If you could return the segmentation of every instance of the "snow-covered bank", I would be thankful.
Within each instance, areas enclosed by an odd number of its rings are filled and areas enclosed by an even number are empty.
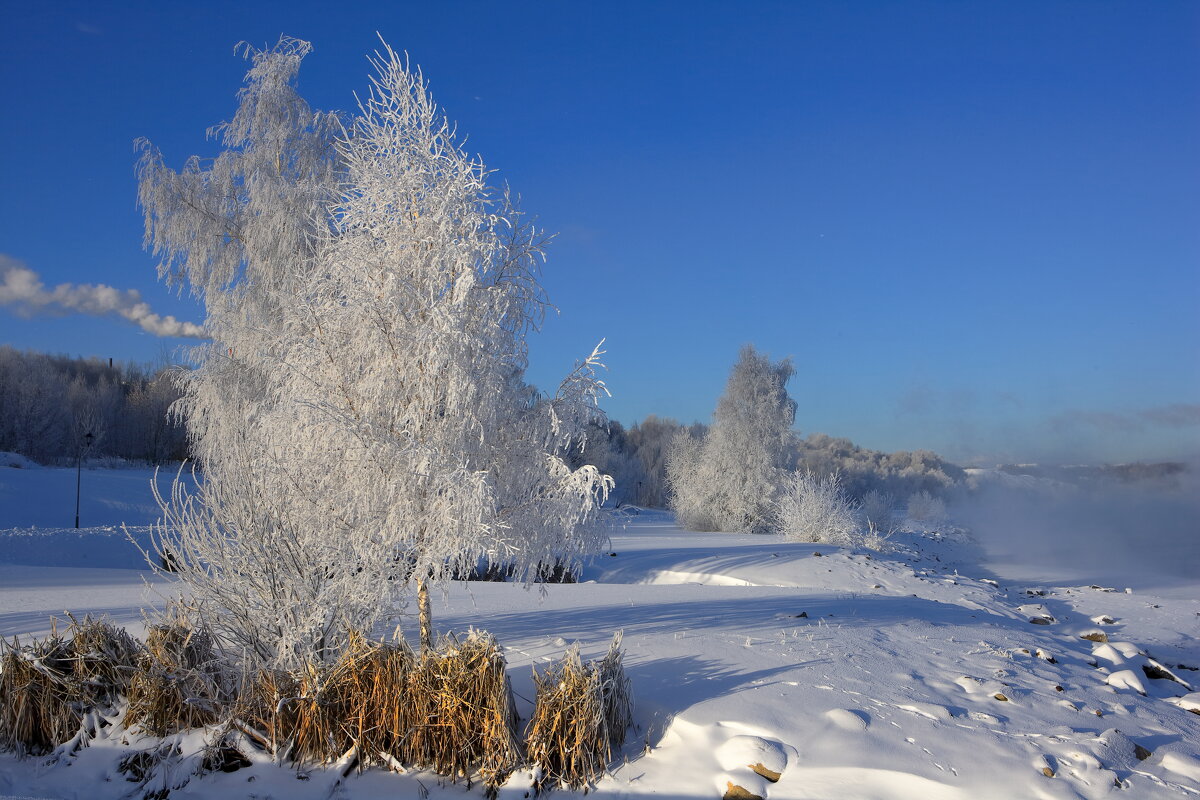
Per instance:
[[[0,468],[0,530],[10,528],[68,528],[74,525],[77,482],[78,477],[80,508],[81,527],[111,526],[148,526],[161,515],[150,488],[156,472],[153,468],[104,469],[84,467],[79,473],[73,468],[40,467],[30,468]],[[158,486],[165,496],[169,496],[171,484],[177,474],[177,467],[158,470]],[[184,472],[184,480],[191,482],[190,473]]]
[[[502,583],[454,584],[434,601],[435,626],[443,630],[488,629],[504,644],[521,712],[528,718],[533,689],[529,667],[559,659],[567,643],[579,640],[587,657],[601,655],[614,629],[624,629],[627,667],[634,686],[636,731],[597,792],[613,796],[722,797],[731,783],[761,797],[830,799],[1195,797],[1200,791],[1200,715],[1191,712],[1200,684],[1200,596],[1160,597],[1087,581],[1054,586],[1013,582],[979,567],[980,550],[960,531],[898,533],[895,553],[879,554],[789,543],[775,537],[692,533],[678,530],[669,514],[643,512],[614,534],[609,553],[596,559],[580,583],[529,589]],[[138,570],[87,570],[76,565],[0,567],[0,633],[45,632],[52,610],[105,611],[140,633],[138,609],[148,601]],[[386,797],[428,790],[440,796],[462,796],[465,790],[426,773],[339,775],[333,770],[280,768],[262,754],[250,752],[252,767],[193,778],[182,765],[170,797]],[[141,795],[115,768],[119,753],[151,743],[117,726],[59,767],[0,755],[0,794],[98,799]],[[501,791],[502,797],[525,798],[531,776],[518,772]],[[748,768],[752,762],[780,775],[775,784]],[[180,741],[185,754],[201,740],[194,734]]]

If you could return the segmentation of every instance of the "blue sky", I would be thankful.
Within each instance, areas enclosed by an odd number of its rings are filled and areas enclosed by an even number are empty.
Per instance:
[[[438,102],[547,229],[558,232],[543,279],[560,312],[532,342],[531,380],[547,389],[602,337],[607,337],[611,416],[628,424],[650,413],[707,421],[741,344],[796,361],[797,428],[839,435],[880,450],[925,447],[961,461],[1147,459],[1190,456],[1200,445],[1200,3],[823,3],[157,3],[9,3],[0,35],[1,252],[37,271],[45,283],[101,283],[139,291],[157,312],[200,322],[200,308],[157,284],[153,260],[142,251],[131,141],[145,135],[178,167],[188,155],[215,153],[203,130],[231,115],[246,63],[232,53],[239,39],[266,46],[284,33],[314,42],[299,83],[313,107],[349,110],[366,85],[376,30],[423,68]],[[157,338],[116,317],[23,317],[0,307],[0,344],[145,362],[183,341]]]

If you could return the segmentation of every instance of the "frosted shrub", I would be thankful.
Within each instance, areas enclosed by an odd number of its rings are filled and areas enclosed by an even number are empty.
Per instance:
[[[890,537],[895,531],[895,527],[882,530],[877,527],[874,523],[868,521],[866,530],[861,539],[861,546],[867,549],[879,552],[887,552],[893,549],[890,541]]]
[[[946,513],[945,504],[941,499],[932,495],[927,491],[922,490],[910,496],[907,505],[907,513],[909,518],[915,521],[928,522],[937,522],[945,519]]]
[[[788,476],[775,507],[777,530],[793,541],[825,543],[849,547],[860,544],[861,536],[857,519],[858,505],[848,497],[842,488],[838,474],[830,474],[820,477],[809,471],[797,471]]]
[[[711,516],[703,485],[697,479],[703,451],[703,440],[693,436],[685,429],[678,432],[668,447],[666,463],[667,482],[671,493],[670,504],[681,524],[690,530],[701,531],[714,531],[718,529]]]
[[[860,503],[860,512],[864,522],[864,527],[874,526],[875,529],[885,535],[894,528],[894,513],[895,499],[893,495],[876,489],[872,489],[862,496]]]

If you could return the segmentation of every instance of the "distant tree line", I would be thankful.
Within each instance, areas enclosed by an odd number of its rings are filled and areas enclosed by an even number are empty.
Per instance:
[[[901,499],[922,491],[941,497],[967,477],[962,468],[927,450],[883,452],[858,446],[848,439],[815,432],[804,437],[793,431],[785,450],[784,470],[810,471],[819,476],[839,474],[842,488],[853,498],[861,499],[874,490]],[[590,463],[615,480],[615,487],[610,494],[612,504],[659,508],[670,508],[666,466],[669,449],[677,434],[684,432],[697,442],[702,440],[710,426],[696,422],[685,426],[676,420],[653,414],[627,428],[617,421],[610,421],[607,429],[593,428],[582,452],[576,451],[571,459],[574,464]]]
[[[944,496],[949,489],[965,480],[967,472],[928,450],[881,452],[859,447],[848,439],[814,433],[804,438],[794,437],[791,443],[791,468],[823,475],[840,474],[841,485],[852,498],[861,499],[874,490],[903,499],[915,493],[926,492],[934,496]]]
[[[965,472],[928,451],[886,454],[865,450],[846,440],[817,434],[800,440],[794,430],[796,406],[785,387],[796,371],[789,358],[776,363],[747,344],[741,351],[715,410],[712,425],[698,435],[680,430],[666,449],[666,480],[669,503],[682,525],[691,530],[758,533],[777,532],[796,540],[883,549],[896,526],[897,501],[907,495],[907,518],[934,522],[945,516],[945,504],[939,495],[965,478]]]
[[[695,483],[700,493],[726,492],[739,475],[744,484],[748,470],[742,465],[724,463],[731,457],[751,461],[756,457],[765,465],[779,471],[811,473],[820,477],[838,475],[841,487],[852,500],[861,500],[873,492],[900,500],[924,491],[935,497],[944,497],[950,488],[965,481],[965,471],[928,450],[883,452],[863,448],[846,439],[815,433],[802,437],[792,429],[790,420],[776,432],[777,455],[755,454],[747,443],[721,443],[729,434],[709,446],[710,456],[704,456],[703,445],[711,426],[696,422],[686,426],[673,419],[651,415],[627,428],[614,419],[605,427],[593,426],[582,449],[576,448],[570,460],[575,465],[590,463],[616,481],[609,498],[612,504],[659,508],[672,507],[668,476],[668,457],[677,439],[693,442],[693,459],[680,468],[708,473]],[[745,493],[771,501],[771,478],[760,476],[762,486]],[[771,372],[760,365],[765,375]]]
[[[0,451],[16,452],[42,464],[63,463],[75,459],[89,431],[94,435],[88,457],[110,457],[155,463],[181,460],[188,455],[184,426],[169,411],[179,394],[170,365],[124,363],[23,351],[3,344],[0,348]],[[857,446],[848,439],[816,433],[803,437],[791,430],[786,437],[780,469],[825,475],[838,474],[847,495],[861,499],[873,490],[902,499],[922,490],[938,496],[965,478],[964,470],[925,450],[886,453]],[[617,421],[591,426],[585,443],[576,446],[568,460],[574,467],[590,463],[615,480],[610,503],[665,509],[670,505],[666,461],[673,442],[681,433],[700,443],[710,427],[695,421],[689,425],[653,414],[627,428]]]
[[[186,436],[181,422],[173,418],[168,410],[180,395],[167,365],[141,365],[90,358],[86,359],[18,350],[5,344],[0,347],[0,451],[16,452],[42,464],[57,464],[72,461],[86,449],[87,458],[109,457],[154,463],[182,460],[187,454]],[[90,446],[86,445],[89,432],[92,436]]]
[[[1075,485],[1084,485],[1101,482],[1116,481],[1129,484],[1143,482],[1165,482],[1176,481],[1189,472],[1185,462],[1170,462],[1142,463],[1134,463],[1099,465],[1068,465],[1008,464],[997,467],[1002,472],[1016,476],[1028,476],[1048,479]]]
[[[652,415],[628,428],[614,419],[603,425],[590,425],[586,440],[572,448],[568,461],[574,467],[589,463],[614,479],[615,485],[608,497],[612,505],[634,505],[649,508],[666,508],[668,497],[666,478],[667,452],[676,436],[685,431],[697,436],[701,436],[707,427],[699,423],[686,426],[673,419]]]

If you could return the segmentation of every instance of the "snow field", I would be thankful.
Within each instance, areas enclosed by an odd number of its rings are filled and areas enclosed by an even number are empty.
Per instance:
[[[984,572],[969,538],[962,531],[905,530],[895,536],[896,550],[885,555],[786,542],[775,536],[685,533],[664,513],[634,515],[612,537],[610,554],[597,557],[577,585],[544,585],[542,593],[503,583],[457,583],[434,595],[434,621],[439,630],[487,629],[504,645],[521,713],[528,719],[533,693],[530,666],[545,667],[578,640],[587,659],[602,656],[614,629],[623,629],[626,665],[634,690],[635,725],[623,753],[595,790],[613,796],[721,797],[736,787],[764,799],[1195,797],[1200,791],[1199,679],[1200,598],[1125,592],[1098,586],[1029,586]],[[155,604],[136,569],[92,569],[77,559],[74,531],[59,531],[35,549],[39,564],[59,559],[59,566],[0,565],[0,635],[47,633],[52,612],[105,612],[140,635],[140,608]],[[249,748],[250,768],[190,778],[203,733],[181,736],[171,797],[384,797],[427,789],[438,796],[461,796],[466,789],[425,773],[352,772],[280,766]],[[99,800],[128,796],[136,787],[114,769],[121,753],[151,745],[115,723],[101,739],[55,766],[0,754],[0,794]],[[499,795],[523,800],[533,776],[517,772]],[[0,531],[0,561],[18,552],[8,547],[27,531]]]

